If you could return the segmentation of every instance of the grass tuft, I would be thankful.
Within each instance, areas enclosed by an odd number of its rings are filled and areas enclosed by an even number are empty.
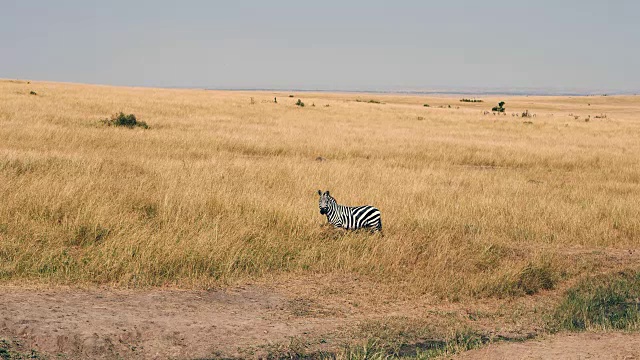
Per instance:
[[[541,290],[548,290],[553,289],[557,280],[557,277],[549,262],[541,264],[529,264],[520,272],[514,284],[517,289],[522,291],[529,296],[537,293]]]

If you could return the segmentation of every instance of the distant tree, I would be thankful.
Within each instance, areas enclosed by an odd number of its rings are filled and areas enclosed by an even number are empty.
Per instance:
[[[505,102],[503,101],[502,101],[497,104],[499,105],[494,107],[493,106],[492,111],[497,112],[505,112],[505,110],[504,106]]]

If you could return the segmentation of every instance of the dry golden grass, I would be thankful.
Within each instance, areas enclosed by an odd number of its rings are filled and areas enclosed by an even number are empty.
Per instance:
[[[36,82],[0,81],[0,278],[2,282],[29,281],[72,284],[102,283],[123,286],[174,285],[185,287],[205,287],[289,274],[360,274],[385,284],[402,284],[404,290],[443,296],[498,296],[527,292],[593,269],[566,256],[572,249],[638,248],[640,244],[640,97],[486,97],[484,103],[460,103],[457,98],[354,94],[302,93],[290,99],[287,93],[124,88]],[[372,204],[381,209],[385,237],[336,232],[320,227],[327,220],[318,213],[317,189],[330,190],[340,203],[351,205]],[[134,114],[152,129],[124,129],[104,126],[99,121],[118,111]],[[500,100],[505,100],[508,116],[482,115]],[[509,116],[526,109],[538,116],[526,119]],[[303,109],[294,105],[299,97],[307,104]],[[380,100],[381,104],[356,101]],[[593,118],[607,113],[607,119]]]

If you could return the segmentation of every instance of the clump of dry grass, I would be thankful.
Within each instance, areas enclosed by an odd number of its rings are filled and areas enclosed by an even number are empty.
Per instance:
[[[488,121],[478,114],[475,104],[463,105],[456,111],[434,108],[452,99],[385,96],[385,107],[355,102],[341,94],[308,94],[308,101],[332,105],[295,111],[295,100],[276,93],[287,106],[271,103],[274,93],[250,93],[257,101],[250,106],[246,93],[191,90],[122,88],[46,83],[36,83],[46,97],[21,96],[27,85],[0,81],[0,279],[7,281],[36,280],[57,283],[105,283],[130,286],[175,284],[186,287],[203,287],[288,273],[358,273],[382,282],[400,282],[413,290],[447,296],[498,296],[533,293],[553,286],[565,276],[583,270],[561,259],[564,247],[637,247],[640,236],[640,175],[637,113],[640,103],[636,97],[608,97],[588,100],[600,111],[616,115],[612,121],[586,124],[544,114],[574,111],[582,100],[559,98],[507,98],[510,108],[536,110],[536,126],[524,127],[508,120]],[[369,203],[382,209],[385,238],[356,233],[338,234],[322,229],[315,190],[330,189],[340,203],[355,205]],[[115,108],[154,120],[154,131],[118,131],[94,125]],[[435,107],[424,108],[425,100]]]

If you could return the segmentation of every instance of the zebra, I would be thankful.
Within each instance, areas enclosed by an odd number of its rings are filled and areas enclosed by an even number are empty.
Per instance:
[[[337,228],[343,228],[349,230],[367,228],[374,232],[382,230],[381,214],[379,210],[372,206],[368,205],[352,207],[337,204],[336,200],[330,195],[329,191],[322,192],[318,189],[320,214],[327,216],[328,222]]]

